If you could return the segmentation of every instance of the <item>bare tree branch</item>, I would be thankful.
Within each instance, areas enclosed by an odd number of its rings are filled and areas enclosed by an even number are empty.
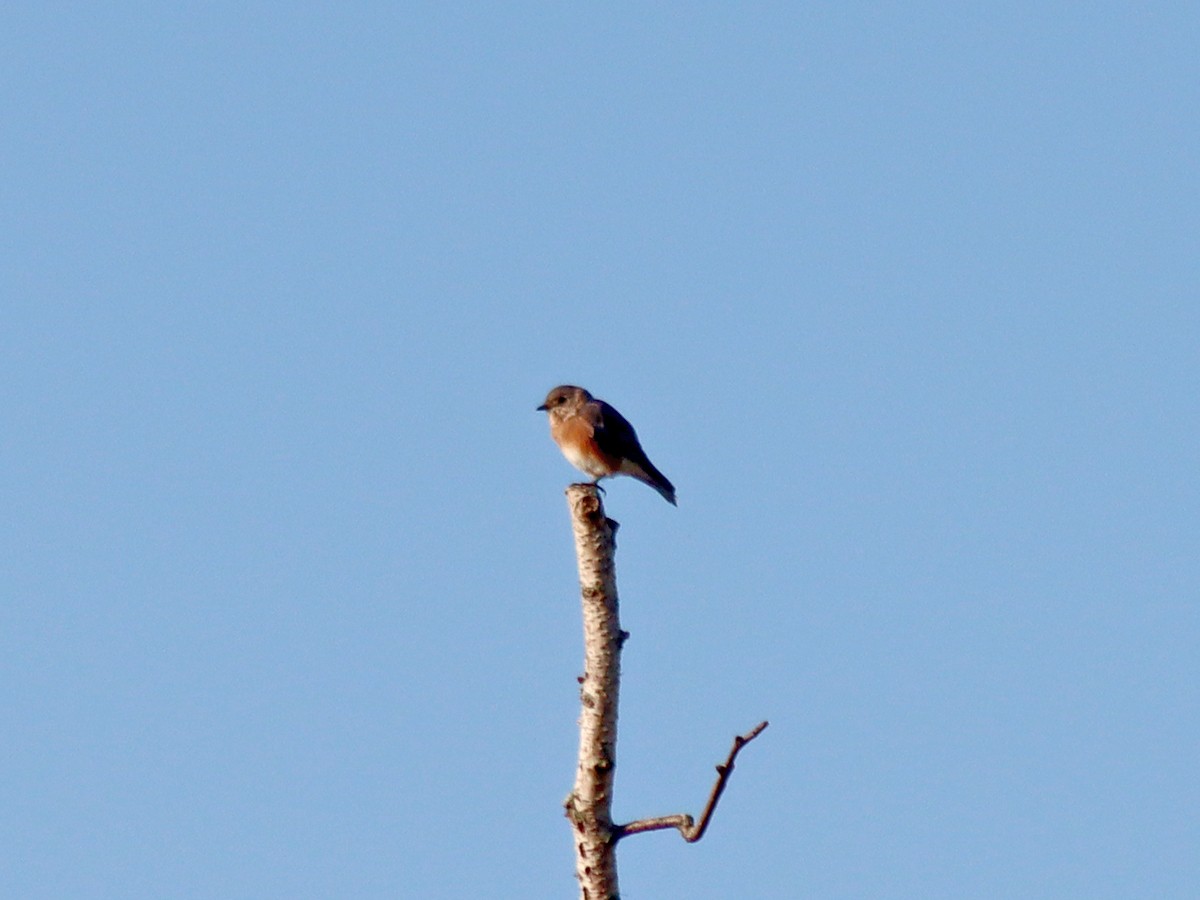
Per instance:
[[[611,814],[616,755],[620,649],[627,634],[620,629],[614,558],[617,523],[607,518],[596,486],[576,483],[567,489],[579,570],[584,631],[585,667],[580,683],[581,706],[579,751],[575,785],[564,804],[566,816],[572,824],[576,851],[576,872],[583,900],[617,900],[619,895],[615,851],[616,840]]]
[[[567,488],[580,579],[584,637],[585,669],[579,680],[581,704],[579,749],[575,785],[563,804],[572,827],[576,853],[576,872],[583,900],[619,900],[615,848],[622,837],[644,831],[676,827],[688,842],[695,842],[704,834],[742,747],[767,727],[765,720],[745,735],[736,737],[727,761],[717,767],[718,777],[698,825],[687,814],[639,820],[624,826],[613,825],[611,813],[616,760],[617,726],[621,649],[629,634],[620,628],[614,557],[617,523],[607,518],[596,485],[576,483]]]
[[[768,725],[768,721],[763,721],[744,735],[735,737],[731,750],[725,762],[716,766],[718,776],[698,824],[694,823],[692,816],[688,814],[678,814],[637,820],[631,823],[614,827],[615,840],[637,833],[673,828],[677,828],[685,840],[690,843],[700,840],[706,830],[734,767],[735,760],[742,748],[761,733]]]

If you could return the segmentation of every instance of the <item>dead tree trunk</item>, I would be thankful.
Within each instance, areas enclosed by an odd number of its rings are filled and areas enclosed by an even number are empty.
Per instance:
[[[621,630],[615,572],[615,539],[618,523],[606,517],[597,487],[589,484],[573,484],[567,489],[579,569],[584,631],[585,665],[581,686],[580,741],[575,785],[563,805],[573,830],[576,855],[576,874],[580,884],[582,900],[619,900],[615,846],[624,835],[676,827],[688,842],[698,841],[707,827],[741,748],[768,726],[765,720],[745,735],[737,737],[725,763],[717,766],[718,777],[698,824],[687,814],[672,814],[614,826],[611,813],[615,770],[621,649],[627,634]]]
[[[614,559],[617,522],[607,519],[597,489],[588,485],[571,485],[567,491],[574,533],[581,589],[584,632],[585,666],[581,684],[580,741],[575,785],[564,806],[574,829],[577,874],[583,900],[616,900],[619,896],[615,849],[616,838],[611,817],[612,790],[615,772],[621,639]]]

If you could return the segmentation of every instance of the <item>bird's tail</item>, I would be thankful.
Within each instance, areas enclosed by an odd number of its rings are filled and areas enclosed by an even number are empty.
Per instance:
[[[677,507],[675,489],[671,482],[647,459],[642,462],[638,467],[641,471],[631,472],[629,474],[656,490],[666,501]]]

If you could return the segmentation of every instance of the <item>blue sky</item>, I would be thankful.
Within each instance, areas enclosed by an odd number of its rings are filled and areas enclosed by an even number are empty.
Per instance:
[[[618,853],[626,898],[1187,897],[1200,879],[1197,401],[1200,377],[1200,17],[1193,4],[839,4],[324,4],[14,4],[0,30],[4,251],[0,256],[0,493],[0,895],[27,898],[574,897],[570,835],[560,809],[573,777],[580,637],[576,574],[563,488],[574,477],[534,408],[553,384],[580,383],[622,410],[679,493],[679,509],[628,479],[608,487],[607,511],[622,523],[618,563],[626,643],[615,811],[620,820],[699,809],[733,736],[766,717],[772,727],[745,751],[708,835],[694,847],[665,832],[629,839]]]

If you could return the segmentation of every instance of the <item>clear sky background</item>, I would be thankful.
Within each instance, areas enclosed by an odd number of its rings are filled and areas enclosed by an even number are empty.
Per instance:
[[[8,4],[0,24],[3,234],[0,250],[0,896],[19,898],[573,898],[573,851],[560,804],[573,782],[581,643],[576,572],[563,487],[575,478],[534,408],[553,384],[577,382],[619,407],[680,493],[678,510],[628,479],[608,487],[607,511],[622,523],[618,565],[626,643],[615,810],[619,820],[700,809],[732,737],[766,717],[773,724],[744,754],[708,835],[695,846],[668,832],[632,838],[618,852],[625,898],[1187,898],[1200,882],[1200,489],[1200,13],[1194,3],[184,4]]]

